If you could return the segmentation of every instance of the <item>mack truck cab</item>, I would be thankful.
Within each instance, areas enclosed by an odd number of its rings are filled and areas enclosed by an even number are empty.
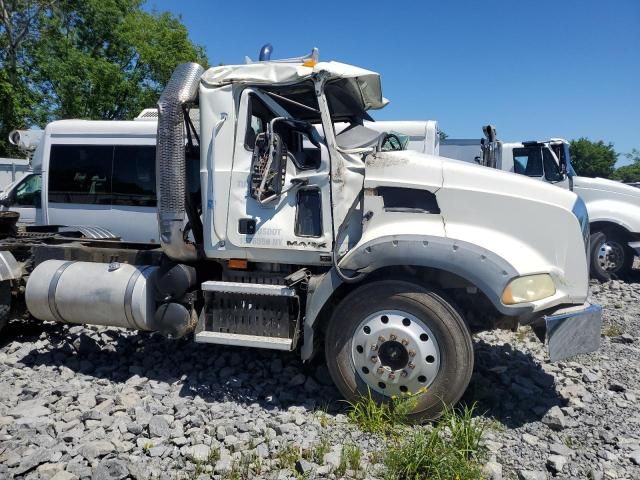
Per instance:
[[[391,136],[365,126],[370,111],[386,106],[378,73],[338,62],[319,62],[316,49],[307,57],[204,68],[194,63],[178,65],[158,102],[156,161],[157,220],[160,246],[144,245],[60,233],[10,236],[0,241],[0,313],[23,294],[30,315],[44,321],[113,326],[158,332],[170,338],[190,336],[197,342],[298,352],[304,362],[323,357],[337,387],[349,401],[370,394],[380,403],[408,393],[416,396],[413,418],[432,418],[461,397],[471,378],[474,361],[472,331],[529,324],[548,347],[551,361],[598,349],[602,308],[588,303],[589,218],[584,203],[574,193],[522,177],[437,156],[396,149]],[[199,160],[199,179],[188,175],[187,163]],[[189,111],[198,107],[199,129],[194,126]]]
[[[590,259],[592,277],[605,281],[615,278],[626,278],[632,269],[635,256],[640,255],[640,190],[632,186],[608,179],[583,177],[577,175],[572,165],[569,144],[566,140],[558,138],[541,141],[511,142],[501,142],[496,139],[494,127],[488,126],[483,129],[486,137],[482,140],[448,139],[441,142],[440,150],[443,155],[448,157],[468,160],[474,158],[482,165],[527,176],[574,192],[580,196],[585,203],[589,214],[591,238]]]

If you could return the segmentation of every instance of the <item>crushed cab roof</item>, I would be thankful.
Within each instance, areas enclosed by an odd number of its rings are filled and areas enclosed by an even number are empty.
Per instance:
[[[308,80],[315,74],[326,71],[329,77],[329,82],[342,79],[348,81],[352,91],[357,92],[359,98],[356,99],[364,110],[383,108],[389,101],[382,96],[380,74],[362,68],[334,61],[320,62],[312,66],[304,66],[302,62],[290,62],[266,61],[239,65],[219,66],[208,69],[202,76],[202,83],[207,86],[214,87],[235,83],[268,86],[280,86],[296,84]]]

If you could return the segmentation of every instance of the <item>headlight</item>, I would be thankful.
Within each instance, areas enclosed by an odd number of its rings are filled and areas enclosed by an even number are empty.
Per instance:
[[[536,274],[517,278],[511,281],[504,290],[502,297],[503,304],[510,305],[534,301],[553,296],[556,292],[555,286],[553,280],[549,274]]]

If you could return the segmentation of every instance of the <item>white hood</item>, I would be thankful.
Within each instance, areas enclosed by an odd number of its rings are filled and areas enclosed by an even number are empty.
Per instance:
[[[598,222],[612,222],[621,226],[632,233],[640,233],[640,189],[615,181],[599,178],[578,177],[573,177],[574,191],[585,201],[591,223]]]
[[[573,178],[574,184],[574,189],[578,194],[582,195],[582,192],[587,193],[588,190],[610,194],[617,195],[627,196],[632,198],[636,198],[640,200],[640,188],[624,184],[620,182],[597,177],[595,178],[577,176]]]

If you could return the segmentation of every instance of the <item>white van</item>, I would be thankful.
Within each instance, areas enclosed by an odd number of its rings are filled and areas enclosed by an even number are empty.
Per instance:
[[[16,182],[0,196],[0,203],[3,208],[19,212],[21,224],[101,226],[124,240],[134,242],[159,243],[156,213],[155,158],[156,123],[135,121],[107,121],[61,120],[48,124],[34,154],[32,161],[33,172]]]

